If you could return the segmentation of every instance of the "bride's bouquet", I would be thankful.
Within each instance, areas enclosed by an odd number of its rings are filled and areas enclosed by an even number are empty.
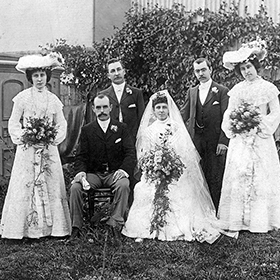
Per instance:
[[[24,131],[22,135],[21,140],[23,143],[25,148],[38,144],[41,144],[47,147],[52,144],[53,144],[56,136],[58,132],[56,126],[55,127],[47,116],[45,116],[40,118],[32,117],[28,117],[26,120]]]
[[[153,199],[154,208],[150,231],[151,233],[156,230],[157,235],[161,227],[166,224],[165,217],[166,213],[170,211],[169,204],[169,199],[167,196],[168,190],[168,185],[174,181],[178,181],[183,173],[185,166],[180,157],[170,145],[169,138],[172,134],[170,125],[163,134],[160,135],[160,143],[155,145],[154,149],[152,149],[144,154],[139,161],[139,165],[144,174],[146,181],[155,183],[156,190],[154,200]]]
[[[171,146],[168,140],[172,133],[169,126],[164,133],[160,135],[160,144],[156,144],[154,148],[147,152],[141,157],[139,161],[139,165],[141,169],[144,173],[145,179],[150,182],[158,183],[163,180],[168,184],[174,181],[178,181],[183,172],[185,166],[180,157]]]
[[[248,134],[250,131],[255,130],[258,132],[260,130],[259,125],[261,121],[261,116],[259,107],[253,105],[244,101],[242,101],[240,105],[230,113],[229,118],[230,116],[230,130],[235,134]]]

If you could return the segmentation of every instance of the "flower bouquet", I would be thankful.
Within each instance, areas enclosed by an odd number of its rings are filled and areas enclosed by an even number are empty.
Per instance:
[[[230,113],[229,118],[230,116],[230,130],[235,134],[248,134],[251,130],[255,130],[260,131],[259,125],[261,121],[261,117],[259,107],[253,105],[244,101],[242,101],[240,105]]]
[[[165,218],[166,213],[170,211],[169,204],[169,199],[167,196],[168,190],[168,185],[174,181],[178,181],[183,172],[185,166],[180,157],[170,145],[169,138],[172,134],[169,126],[164,133],[160,135],[160,144],[156,144],[154,148],[147,152],[140,158],[139,163],[140,168],[144,172],[144,176],[147,182],[151,182],[155,183],[156,190],[153,202],[154,208],[150,231],[151,233],[156,230],[158,235],[160,228],[164,227],[166,223]]]
[[[58,132],[56,128],[52,123],[47,116],[41,118],[29,117],[26,119],[26,123],[23,134],[22,135],[21,140],[23,143],[25,148],[38,144],[42,144],[48,148],[49,145],[54,143],[55,138]]]

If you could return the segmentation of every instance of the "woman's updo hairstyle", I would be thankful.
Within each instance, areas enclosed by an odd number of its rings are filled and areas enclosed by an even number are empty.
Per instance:
[[[164,93],[160,92],[159,91],[156,95],[156,97],[152,100],[152,104],[153,110],[157,104],[163,103],[168,104],[167,98]]]
[[[28,81],[32,84],[33,84],[32,79],[33,72],[34,73],[38,71],[42,71],[45,72],[47,77],[47,81],[46,82],[48,83],[50,81],[52,74],[51,68],[28,68],[30,69],[26,69],[26,76]]]

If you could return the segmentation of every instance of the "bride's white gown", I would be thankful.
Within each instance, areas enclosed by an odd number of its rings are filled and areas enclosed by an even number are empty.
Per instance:
[[[280,111],[278,97],[279,92],[274,85],[260,78],[252,82],[248,82],[244,81],[236,85],[229,93],[230,96],[228,109],[225,113],[222,127],[226,134],[230,139],[225,170],[222,190],[218,213],[219,223],[222,229],[233,231],[248,230],[252,232],[266,232],[275,228],[280,228],[280,167],[279,160],[273,135],[279,123],[280,115]],[[246,137],[239,135],[234,136],[230,130],[229,116],[230,112],[239,105],[242,100],[260,107],[262,118],[260,126],[263,132]]]
[[[150,229],[153,210],[153,202],[155,191],[155,184],[147,183],[142,173],[141,181],[136,184],[134,191],[134,200],[128,215],[128,218],[122,231],[124,235],[134,238],[156,238],[169,241],[176,240],[183,240],[192,241],[196,239],[202,242],[205,240],[210,243],[214,242],[219,236],[219,232],[211,224],[215,219],[215,209],[213,204],[203,175],[199,163],[199,157],[190,137],[185,128],[183,132],[175,122],[168,120],[162,122],[157,119],[154,123],[147,127],[144,133],[143,146],[140,150],[144,152],[148,151],[154,147],[155,143],[159,143],[159,139],[160,133],[164,133],[168,123],[171,124],[171,129],[173,134],[170,140],[172,146],[180,156],[186,167],[179,181],[170,184],[168,196],[170,203],[170,210],[166,217],[166,224],[157,237],[155,231],[150,235]]]

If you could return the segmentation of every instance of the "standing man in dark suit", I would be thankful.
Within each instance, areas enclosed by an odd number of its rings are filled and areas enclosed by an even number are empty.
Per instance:
[[[93,110],[98,119],[82,127],[80,139],[80,144],[75,161],[75,169],[76,175],[71,186],[70,201],[70,211],[72,222],[72,230],[71,239],[77,237],[83,224],[83,213],[82,209],[83,201],[82,194],[85,189],[91,188],[110,187],[114,195],[112,212],[107,224],[113,227],[113,230],[119,232],[124,224],[124,215],[127,208],[128,198],[130,192],[129,181],[133,175],[133,171],[136,164],[136,151],[126,125],[110,118],[110,113],[112,109],[112,105],[108,97],[104,95],[98,95],[93,101]]]
[[[109,96],[112,106],[111,116],[112,120],[117,120],[126,123],[133,140],[136,141],[137,132],[141,119],[143,113],[145,108],[143,95],[141,90],[134,87],[128,85],[125,81],[125,70],[120,60],[114,58],[109,60],[107,65],[108,73],[108,77],[111,81],[112,85],[99,93]]]
[[[228,105],[228,88],[225,87],[215,82],[211,78],[212,69],[210,62],[204,58],[199,58],[193,62],[195,76],[199,80],[200,84],[193,88],[190,88],[187,93],[185,103],[181,110],[182,116],[185,122],[187,128],[201,157],[201,165],[207,181],[215,208],[218,209],[221,191],[223,174],[225,165],[225,159],[227,147],[229,141],[222,130],[221,125],[224,113]]]

